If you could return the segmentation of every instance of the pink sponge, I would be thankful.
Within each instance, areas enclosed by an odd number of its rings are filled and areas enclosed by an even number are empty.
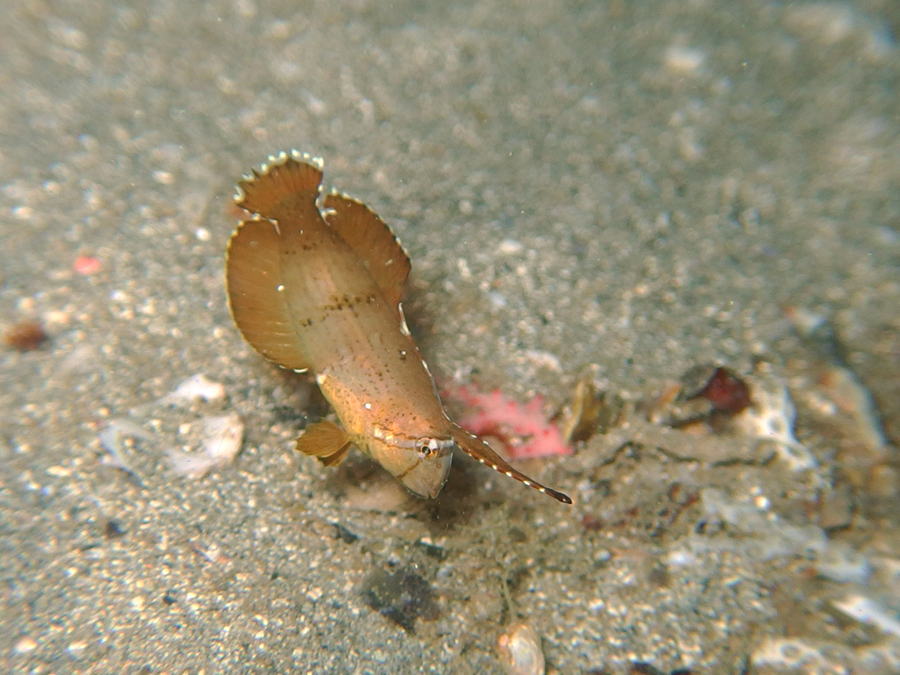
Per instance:
[[[459,421],[459,425],[476,435],[496,437],[503,442],[511,459],[523,459],[572,454],[572,449],[565,444],[558,427],[548,420],[543,410],[544,398],[538,394],[525,405],[505,396],[497,389],[486,395],[469,386],[460,386],[448,392],[451,397],[457,399],[470,408],[470,412]]]

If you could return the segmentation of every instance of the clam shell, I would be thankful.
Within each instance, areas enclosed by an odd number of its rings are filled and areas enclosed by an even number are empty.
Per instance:
[[[507,632],[498,639],[498,649],[501,665],[508,675],[545,675],[545,660],[542,651],[540,638],[532,628],[525,624],[515,624],[510,626]]]

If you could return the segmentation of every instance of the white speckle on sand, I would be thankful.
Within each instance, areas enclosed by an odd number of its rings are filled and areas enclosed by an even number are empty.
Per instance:
[[[681,75],[693,75],[699,72],[705,63],[707,58],[707,53],[704,49],[684,46],[673,45],[666,49],[664,56],[664,64],[665,68],[674,74]]]
[[[13,217],[17,220],[25,222],[29,221],[33,218],[34,214],[34,209],[30,207],[26,206],[19,206],[15,207],[11,210]]]
[[[88,39],[86,33],[79,29],[67,24],[62,20],[56,17],[50,17],[47,21],[47,28],[54,42],[69,49],[82,50],[86,48],[88,44]]]
[[[523,251],[524,246],[521,242],[511,239],[502,239],[498,246],[498,252],[502,254],[517,254]]]
[[[76,641],[68,644],[67,650],[70,654],[77,657],[87,648],[87,643],[84,641]]]
[[[32,651],[38,647],[38,642],[34,639],[28,636],[24,636],[18,640],[13,647],[13,653],[18,654],[25,654]]]
[[[507,301],[505,297],[500,293],[496,291],[489,291],[487,294],[488,299],[495,308],[503,308],[507,306]]]
[[[465,258],[459,257],[456,262],[457,269],[462,279],[467,280],[472,279],[472,273],[469,267],[467,260]]]
[[[161,170],[157,170],[152,173],[153,180],[162,185],[173,185],[175,181],[175,177],[173,173]]]

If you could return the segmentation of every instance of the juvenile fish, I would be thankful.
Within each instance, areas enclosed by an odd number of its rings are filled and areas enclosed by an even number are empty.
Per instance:
[[[410,260],[387,225],[364,204],[336,192],[326,195],[319,209],[322,161],[294,152],[270,158],[270,163],[239,181],[235,204],[254,216],[240,223],[229,241],[226,263],[227,294],[233,319],[246,340],[265,357],[283,367],[300,372],[310,370],[344,428],[326,420],[309,426],[297,441],[297,449],[331,466],[341,462],[352,444],[380,464],[412,492],[423,497],[436,498],[448,476],[454,447],[496,470],[562,502],[571,503],[570,497],[537,483],[508,464],[484,442],[452,422],[445,413],[431,375],[408,330],[400,303],[410,269]]]

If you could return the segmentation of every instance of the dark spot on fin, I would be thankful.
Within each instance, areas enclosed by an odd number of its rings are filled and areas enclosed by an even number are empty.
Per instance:
[[[392,307],[397,307],[402,299],[404,288],[411,268],[408,256],[386,223],[363,203],[337,193],[332,193],[325,196],[324,204],[326,211],[325,219],[331,228],[338,233],[364,263],[380,288],[385,298]]]
[[[286,306],[283,292],[279,290],[282,284],[280,256],[281,239],[275,225],[267,220],[252,220],[242,222],[230,239],[226,256],[226,280],[229,305],[235,322],[245,339],[259,352],[272,361],[286,368],[300,371],[308,368]]]
[[[345,457],[352,443],[344,430],[334,423],[325,420],[308,426],[296,442],[296,449],[303,454],[316,457],[326,466],[334,466],[340,463]]]
[[[453,423],[451,433],[454,441],[467,455],[501,473],[541,492],[548,495],[565,504],[572,504],[571,498],[565,494],[542,485],[514,468],[490,448],[487,443]]]
[[[235,196],[236,206],[265,218],[276,219],[285,200],[302,201],[313,204],[318,195],[322,177],[321,160],[316,160],[293,150],[290,155],[283,152],[276,157],[270,157],[270,163],[262,165],[260,171],[253,170],[251,177],[246,177],[238,182],[238,192]]]

